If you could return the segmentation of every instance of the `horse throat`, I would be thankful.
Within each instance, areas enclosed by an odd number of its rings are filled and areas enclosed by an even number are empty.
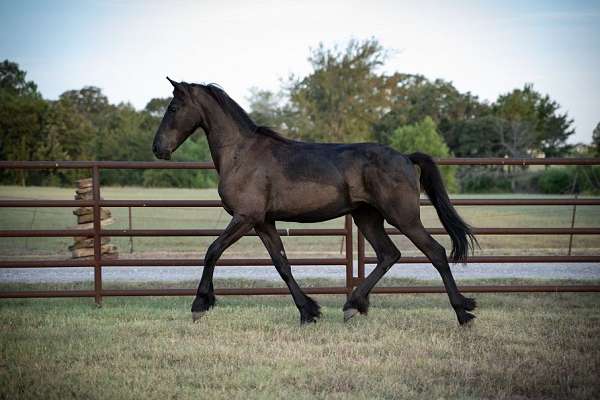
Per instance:
[[[235,126],[230,126],[226,128],[216,129],[206,132],[207,139],[211,156],[218,174],[221,175],[231,169],[239,159],[240,150],[247,146],[252,139],[248,134],[241,132],[239,127]]]

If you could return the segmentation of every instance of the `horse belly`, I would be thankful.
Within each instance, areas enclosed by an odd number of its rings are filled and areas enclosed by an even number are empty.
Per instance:
[[[271,218],[276,220],[300,222],[316,222],[331,219],[347,213],[352,208],[347,199],[347,196],[343,188],[333,185],[326,185],[309,182],[298,184],[285,187],[273,194],[271,200],[268,215]]]

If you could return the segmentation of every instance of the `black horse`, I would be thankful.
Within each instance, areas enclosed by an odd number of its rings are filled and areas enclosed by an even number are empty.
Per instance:
[[[461,219],[450,202],[438,169],[431,157],[421,153],[403,155],[384,145],[370,143],[350,144],[328,144],[306,143],[287,139],[269,128],[256,125],[242,108],[217,86],[179,83],[168,78],[174,88],[173,97],[158,129],[153,144],[153,152],[158,158],[167,159],[199,126],[204,130],[219,178],[218,192],[226,210],[233,218],[224,231],[209,247],[205,256],[203,274],[191,309],[194,322],[215,304],[213,273],[216,262],[226,249],[254,228],[268,251],[278,272],[287,285],[300,314],[301,323],[315,322],[321,315],[319,305],[302,291],[292,275],[282,242],[275,227],[275,221],[315,222],[332,219],[349,213],[377,254],[378,265],[353,292],[343,307],[345,321],[359,313],[366,314],[369,306],[368,294],[390,267],[400,258],[401,254],[384,230],[384,220],[397,228],[413,242],[428,258],[439,272],[460,325],[468,322],[475,317],[470,313],[476,306],[474,299],[465,297],[459,292],[449,267],[445,249],[424,228],[420,219],[420,184],[424,188],[452,241],[451,260],[465,261],[474,240],[470,227]]]

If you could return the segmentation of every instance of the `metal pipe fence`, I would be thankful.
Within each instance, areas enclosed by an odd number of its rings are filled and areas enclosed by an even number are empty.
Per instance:
[[[102,281],[102,267],[203,266],[205,261],[196,259],[114,259],[103,257],[101,250],[101,237],[217,236],[223,231],[219,229],[103,229],[100,223],[100,207],[222,207],[220,200],[105,200],[100,197],[100,171],[111,169],[215,169],[211,162],[136,162],[114,161],[0,161],[0,169],[86,169],[91,172],[93,200],[0,200],[0,207],[93,207],[93,229],[17,230],[0,230],[0,238],[19,237],[56,237],[85,236],[94,238],[94,255],[92,259],[0,261],[0,268],[30,268],[85,267],[94,268],[94,290],[16,291],[0,291],[0,298],[57,297],[93,297],[99,306],[105,296],[163,296],[194,295],[194,289],[104,289]],[[343,236],[345,247],[342,257],[312,258],[293,258],[289,260],[291,265],[321,265],[345,267],[345,285],[338,287],[315,287],[305,289],[308,294],[350,294],[354,287],[365,279],[365,264],[376,263],[376,258],[366,256],[365,239],[361,232],[357,233],[357,273],[355,277],[353,252],[354,238],[351,216],[346,215],[343,228],[278,229],[281,236]],[[506,159],[502,158],[454,158],[436,160],[441,165],[600,165],[600,158],[587,158]],[[600,205],[600,198],[586,198],[472,199],[454,199],[452,204],[463,206],[504,206],[527,205],[533,206],[566,205]],[[600,292],[600,285],[479,285],[460,287],[463,292]],[[474,228],[474,234],[481,235],[600,235],[600,228],[558,228]],[[475,256],[469,258],[469,262],[490,263],[523,262],[600,262],[600,255],[578,255],[556,256],[535,255],[531,256]],[[288,293],[286,288],[228,288],[215,290],[218,295],[275,295]],[[406,286],[402,287],[376,287],[373,293],[440,293],[446,291],[440,286]],[[225,259],[218,260],[217,266],[262,266],[273,265],[270,259]],[[426,257],[402,257],[399,263],[428,263]],[[441,228],[428,228],[431,234],[440,235],[446,232]],[[387,229],[388,234],[395,235],[401,234],[395,229]],[[422,206],[432,205],[427,199],[423,199]]]

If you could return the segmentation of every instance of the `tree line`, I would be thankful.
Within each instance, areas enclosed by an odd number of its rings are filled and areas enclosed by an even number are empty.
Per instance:
[[[377,142],[389,145],[403,152],[421,151],[440,157],[510,157],[565,156],[584,151],[591,155],[599,155],[600,126],[595,130],[592,146],[572,146],[566,141],[574,132],[573,121],[549,95],[540,93],[530,84],[506,92],[490,103],[468,92],[462,93],[451,82],[440,79],[431,80],[421,75],[381,72],[388,53],[374,38],[362,41],[352,40],[344,48],[319,46],[310,52],[311,73],[302,77],[292,75],[282,82],[281,89],[276,92],[253,88],[248,98],[250,115],[258,124],[270,126],[288,137],[306,141],[341,142]],[[56,100],[46,100],[16,63],[6,60],[0,64],[0,158],[4,160],[154,160],[150,145],[170,98],[152,98],[142,110],[137,110],[129,103],[111,104],[100,88],[90,86],[65,92]],[[215,185],[216,175],[201,171],[126,170],[102,172],[103,184],[158,186],[207,187]],[[68,185],[82,171],[1,171],[0,183],[28,185]],[[446,167],[444,172],[448,186],[453,190],[464,189],[483,177],[492,182],[507,178],[513,190],[515,172],[499,168],[469,168],[464,171]],[[204,135],[196,133],[174,155],[174,159],[182,161],[202,161],[211,159]]]

